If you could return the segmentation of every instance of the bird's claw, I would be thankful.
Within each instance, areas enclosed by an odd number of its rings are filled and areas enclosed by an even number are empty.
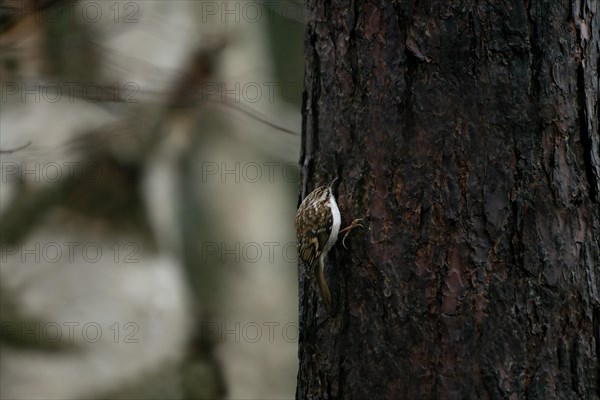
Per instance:
[[[359,222],[364,220],[360,217],[359,219],[355,219],[351,224],[351,225],[341,230],[340,233],[345,233],[344,238],[343,236],[342,242],[343,246],[347,249],[347,246],[345,245],[345,241],[347,237],[351,230],[357,227],[365,228],[364,227],[361,223]]]

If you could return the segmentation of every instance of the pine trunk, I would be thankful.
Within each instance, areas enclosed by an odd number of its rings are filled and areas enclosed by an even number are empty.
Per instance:
[[[438,1],[308,1],[307,5],[306,62],[302,164],[302,196],[338,175],[342,180],[337,194],[344,227],[355,218],[365,218],[365,229],[351,231],[344,249],[340,240],[328,259],[327,279],[332,293],[333,317],[325,315],[316,283],[310,274],[300,273],[300,318],[298,398],[397,399],[600,399],[600,223],[599,88],[600,14],[597,1],[495,2]]]

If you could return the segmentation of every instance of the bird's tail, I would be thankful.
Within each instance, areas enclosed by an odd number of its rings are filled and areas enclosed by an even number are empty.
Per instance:
[[[319,265],[315,268],[316,276],[317,281],[320,289],[324,305],[328,313],[331,314],[331,295],[325,278],[324,269],[324,261],[322,257],[319,257]]]

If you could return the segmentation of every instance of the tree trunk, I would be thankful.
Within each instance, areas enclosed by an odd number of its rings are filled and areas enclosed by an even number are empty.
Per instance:
[[[302,196],[338,175],[342,180],[337,194],[344,227],[354,218],[365,218],[365,229],[351,231],[345,248],[339,242],[328,258],[327,278],[332,294],[334,316],[326,317],[312,274],[300,274],[300,317],[298,398],[405,399],[596,399],[600,398],[600,168],[598,119],[600,16],[597,1],[499,2],[361,2],[307,1],[306,66],[302,161]]]

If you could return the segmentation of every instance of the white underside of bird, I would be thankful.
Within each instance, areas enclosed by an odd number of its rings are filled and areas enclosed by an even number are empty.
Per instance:
[[[333,194],[329,198],[329,204],[331,209],[333,221],[331,233],[328,240],[326,245],[321,255],[326,255],[329,250],[335,245],[341,225],[341,215]]]

